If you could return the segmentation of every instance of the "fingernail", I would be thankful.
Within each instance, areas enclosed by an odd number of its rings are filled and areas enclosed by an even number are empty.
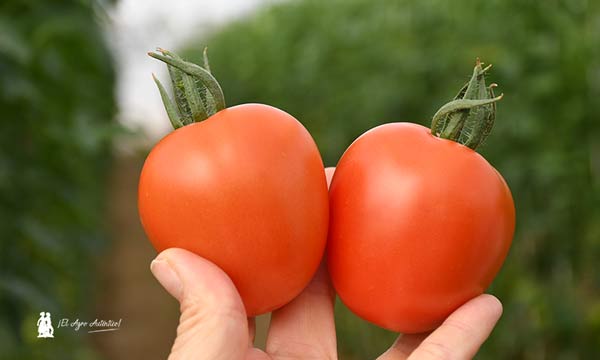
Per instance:
[[[180,300],[182,292],[182,284],[180,279],[176,272],[172,268],[166,260],[158,259],[152,260],[152,262],[150,267],[151,271],[160,284],[174,297],[178,300]]]

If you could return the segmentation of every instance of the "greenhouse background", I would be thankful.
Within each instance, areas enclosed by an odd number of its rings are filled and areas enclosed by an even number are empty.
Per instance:
[[[476,57],[494,65],[490,78],[506,96],[498,105],[496,125],[480,152],[505,178],[513,192],[517,213],[517,229],[508,259],[489,291],[503,301],[504,315],[476,358],[485,359],[590,359],[600,351],[600,84],[600,3],[589,1],[430,1],[302,0],[255,3],[234,15],[190,30],[180,40],[154,46],[174,45],[189,60],[200,61],[204,45],[210,48],[211,68],[222,86],[229,105],[257,101],[282,108],[300,120],[314,136],[327,166],[334,166],[346,147],[364,131],[386,122],[407,121],[428,125],[433,113],[456,93],[469,75]],[[123,28],[111,29],[119,2],[8,0],[0,8],[0,197],[0,358],[62,358],[85,359],[166,358],[178,322],[178,306],[153,279],[148,267],[155,253],[142,232],[136,210],[136,184],[143,160],[154,142],[169,129],[148,72],[143,92],[123,85],[119,69],[126,55],[137,63],[153,62],[144,53],[120,52],[114,41],[135,42]],[[396,336],[356,318],[338,302],[335,309],[340,359],[374,358],[390,346]],[[35,323],[41,309],[69,318],[124,318],[120,331],[102,336],[72,332],[43,343],[36,338]],[[147,112],[124,111],[122,92],[141,104],[152,95]],[[259,343],[268,319],[259,320]],[[143,122],[162,124],[145,128]]]

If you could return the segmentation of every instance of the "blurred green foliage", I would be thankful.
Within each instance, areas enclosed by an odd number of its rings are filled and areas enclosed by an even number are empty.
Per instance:
[[[51,311],[55,329],[60,318],[77,316],[83,318],[93,303],[91,272],[95,255],[103,244],[104,176],[110,159],[109,146],[115,127],[112,120],[115,109],[113,92],[114,74],[112,63],[96,19],[97,2],[75,0],[49,1],[41,0],[5,0],[0,5],[0,174],[0,359],[48,358],[73,359],[87,359],[96,356],[86,347],[85,334],[65,330],[50,341],[37,338],[36,322],[41,311]]]
[[[470,75],[475,57],[496,64],[489,79],[500,84],[498,90],[507,96],[499,103],[496,126],[480,152],[504,175],[513,192],[517,209],[517,230],[511,252],[490,291],[500,297],[506,307],[503,318],[479,355],[480,359],[570,359],[593,358],[600,346],[600,140],[600,2],[577,0],[560,1],[504,0],[472,1],[428,1],[308,0],[277,4],[250,17],[238,21],[188,47],[187,58],[199,61],[204,43],[209,45],[212,69],[220,81],[230,105],[245,102],[263,102],[285,109],[302,121],[316,139],[327,165],[334,165],[346,147],[365,130],[385,122],[408,121],[429,125],[430,116],[456,93]],[[390,346],[394,335],[367,324],[339,305],[337,311],[340,353],[347,358],[372,358]]]

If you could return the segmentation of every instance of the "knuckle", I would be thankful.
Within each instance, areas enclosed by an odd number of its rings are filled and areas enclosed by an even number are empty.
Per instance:
[[[473,336],[475,332],[473,327],[469,324],[461,321],[453,320],[447,320],[444,324],[444,326],[448,327],[458,332],[467,338]]]
[[[419,347],[419,351],[422,356],[412,357],[411,355],[410,359],[415,360],[419,360],[423,358],[435,360],[452,360],[453,358],[451,350],[445,345],[439,342],[425,341]]]
[[[291,341],[287,338],[284,342],[277,338],[270,339],[267,347],[267,351],[274,359],[283,360],[297,360],[301,359],[308,360],[337,360],[337,356],[329,350],[320,346],[302,341]]]
[[[213,323],[245,323],[247,320],[245,313],[232,303],[230,303],[226,300],[222,300],[220,304],[218,302],[214,302],[210,299],[204,298],[189,297],[182,301],[180,308],[181,313],[180,320],[180,324],[178,328],[178,332],[185,332],[191,329],[198,329],[203,326],[209,326]]]

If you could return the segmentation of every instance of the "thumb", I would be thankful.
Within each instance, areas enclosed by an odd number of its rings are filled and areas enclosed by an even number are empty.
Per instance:
[[[155,277],[168,292],[179,301],[181,314],[176,338],[169,359],[241,359],[245,356],[248,346],[248,326],[246,314],[243,303],[234,285],[227,275],[214,264],[193,253],[182,249],[173,248],[162,251],[151,264],[151,270]]]

